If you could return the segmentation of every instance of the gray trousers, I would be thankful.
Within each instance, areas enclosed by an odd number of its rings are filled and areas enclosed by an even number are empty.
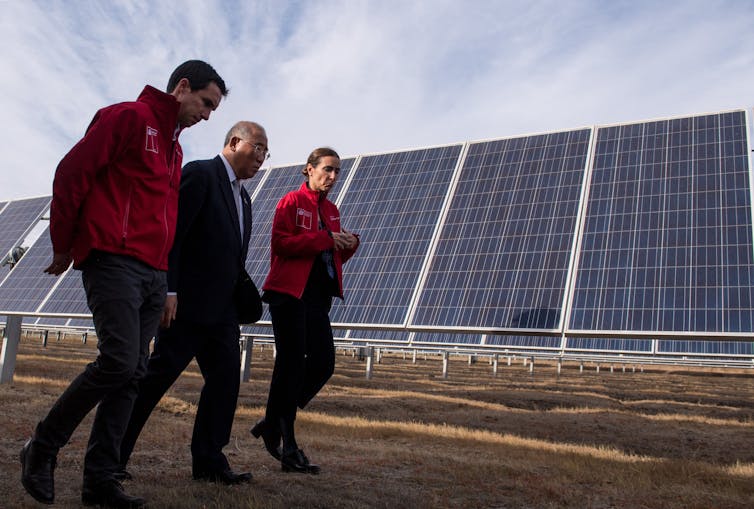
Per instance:
[[[94,251],[81,267],[83,283],[97,334],[99,355],[70,384],[37,427],[33,440],[34,447],[53,455],[69,441],[72,434],[87,414],[97,405],[84,463],[84,485],[94,485],[111,479],[120,465],[120,444],[127,425],[137,393],[138,380],[145,375],[149,344],[157,330],[164,304],[167,289],[165,272],[157,270],[131,257]]]

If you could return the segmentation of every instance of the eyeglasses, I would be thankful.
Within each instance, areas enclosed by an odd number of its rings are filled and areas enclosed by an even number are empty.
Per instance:
[[[253,146],[254,150],[257,154],[263,155],[263,156],[265,160],[270,158],[270,154],[269,150],[264,147],[263,145],[256,143],[251,143],[250,141],[243,139],[239,139]]]

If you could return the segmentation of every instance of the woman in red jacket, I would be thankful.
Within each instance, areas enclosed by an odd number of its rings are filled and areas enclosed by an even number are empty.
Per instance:
[[[339,177],[340,158],[332,148],[324,147],[313,150],[302,172],[306,179],[300,188],[285,195],[278,203],[273,221],[271,241],[271,268],[263,287],[263,300],[268,303],[275,337],[276,355],[265,417],[252,428],[251,432],[258,439],[261,435],[270,454],[281,460],[282,470],[314,474],[319,473],[319,466],[311,464],[296,442],[294,429],[297,407],[303,409],[332,376],[334,368],[334,346],[329,314],[333,297],[343,298],[342,283],[342,265],[353,255],[359,244],[358,236],[341,229],[339,209],[326,197]]]

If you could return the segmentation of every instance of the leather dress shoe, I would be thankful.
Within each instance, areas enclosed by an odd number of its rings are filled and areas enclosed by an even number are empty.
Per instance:
[[[92,486],[84,486],[82,492],[82,503],[86,506],[97,506],[116,509],[138,509],[146,507],[146,502],[143,498],[131,496],[125,493],[120,483],[116,480],[109,480]]]
[[[266,449],[271,456],[277,460],[281,460],[282,451],[280,444],[281,436],[279,430],[276,430],[266,422],[267,421],[263,418],[252,427],[250,431],[253,436],[258,439],[261,435]]]
[[[211,472],[213,471],[194,471],[193,476],[193,480],[200,480],[227,485],[234,485],[251,482],[253,475],[249,472],[235,473],[230,468],[224,469],[226,470]]]
[[[320,466],[310,463],[302,449],[296,449],[295,450],[284,452],[281,459],[282,472],[290,472],[305,473],[315,475],[320,474]]]
[[[22,474],[21,478],[23,487],[36,501],[46,504],[52,504],[54,501],[54,471],[56,464],[56,456],[43,453],[33,446],[32,439],[29,439],[22,448],[20,454],[20,460],[22,468]]]

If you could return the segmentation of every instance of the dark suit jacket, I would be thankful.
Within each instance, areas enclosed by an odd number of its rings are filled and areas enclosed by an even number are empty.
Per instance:
[[[184,166],[181,177],[176,237],[169,256],[168,290],[177,292],[178,303],[177,320],[204,324],[238,324],[233,297],[233,289],[241,268],[245,262],[252,225],[251,203],[247,192],[240,186],[244,213],[244,232],[242,241],[237,211],[228,176],[221,158],[218,156],[210,160],[193,161]]]

